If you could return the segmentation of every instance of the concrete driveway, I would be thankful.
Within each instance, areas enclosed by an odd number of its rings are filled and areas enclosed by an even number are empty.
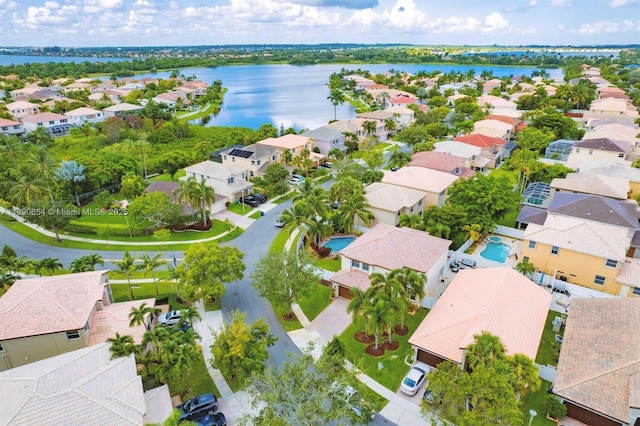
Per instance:
[[[311,321],[312,324],[322,337],[328,341],[332,339],[334,335],[341,335],[344,331],[352,322],[352,317],[346,311],[349,300],[344,298],[338,297],[327,306],[315,319]]]

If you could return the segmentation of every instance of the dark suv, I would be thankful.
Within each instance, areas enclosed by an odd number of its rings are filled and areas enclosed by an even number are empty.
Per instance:
[[[186,420],[190,421],[200,417],[206,414],[214,414],[218,408],[217,397],[211,393],[207,393],[192,398],[186,401],[182,404],[176,407],[180,412],[180,420]]]
[[[267,201],[267,197],[265,194],[261,193],[255,193],[251,195],[251,196],[258,200],[260,203],[264,203]]]
[[[261,203],[258,199],[250,195],[246,196],[245,196],[240,199],[240,202],[246,205],[248,205],[252,207],[259,207]]]

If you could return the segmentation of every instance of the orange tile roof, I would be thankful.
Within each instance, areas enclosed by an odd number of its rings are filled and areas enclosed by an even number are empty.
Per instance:
[[[508,354],[521,353],[535,360],[552,297],[550,293],[509,267],[479,269],[466,269],[459,272],[449,285],[428,315],[409,339],[409,343],[425,350],[460,363],[462,359],[463,351],[474,339],[474,335],[486,331],[500,337]]]
[[[447,240],[431,236],[427,232],[406,228],[399,228],[381,223],[378,223],[339,253],[345,257],[381,267],[388,270],[392,270],[407,267],[419,272],[427,273],[435,263],[448,249],[452,242]]]
[[[145,325],[140,325],[133,327],[129,327],[129,315],[132,308],[137,308],[144,303],[151,307],[155,306],[155,299],[151,299],[137,300],[124,302],[114,303],[104,307],[103,309],[95,312],[93,316],[93,320],[90,326],[90,335],[88,345],[94,345],[100,343],[106,342],[106,340],[115,336],[116,332],[122,335],[130,335],[136,344],[140,344],[146,329]]]
[[[640,320],[640,298],[595,298],[593,299],[574,299],[568,316],[553,390],[555,394],[600,413],[626,423],[630,421],[629,412],[631,408],[640,409]]]
[[[482,148],[492,148],[496,145],[505,145],[506,141],[502,139],[495,137],[488,136],[480,134],[471,134],[467,135],[456,136],[453,141],[456,141],[468,144]]]
[[[97,301],[102,300],[104,288],[107,284],[102,278],[109,271],[93,271],[91,272],[17,280],[0,299],[0,340],[4,340],[65,331],[83,329]]]
[[[362,291],[365,291],[370,288],[371,284],[369,275],[364,272],[359,270],[354,269],[352,270],[343,270],[338,272],[331,277],[331,281],[343,286],[350,288],[354,287],[358,288]]]
[[[425,151],[416,153],[413,155],[411,161],[407,164],[410,166],[422,167],[445,172],[450,173],[456,169],[464,167],[465,159],[446,153],[434,151]]]

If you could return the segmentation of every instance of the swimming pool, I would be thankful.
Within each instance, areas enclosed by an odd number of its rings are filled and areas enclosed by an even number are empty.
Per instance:
[[[354,241],[356,237],[350,236],[343,237],[332,237],[321,246],[331,249],[331,252],[338,252],[346,247]]]
[[[509,245],[502,243],[497,243],[489,242],[484,249],[480,254],[483,258],[491,260],[497,262],[501,263],[505,263],[507,258],[510,253],[511,249]]]

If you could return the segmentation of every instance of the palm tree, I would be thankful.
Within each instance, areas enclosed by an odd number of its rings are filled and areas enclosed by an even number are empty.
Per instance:
[[[147,272],[151,272],[153,278],[155,289],[155,293],[158,298],[159,294],[156,277],[154,272],[156,268],[167,263],[167,261],[161,258],[163,253],[158,253],[152,257],[145,253],[142,258],[143,263],[143,267],[146,275]]]
[[[394,270],[388,274],[388,279],[397,281],[407,294],[408,300],[420,307],[421,300],[425,297],[425,285],[427,281],[426,275],[407,267]]]
[[[173,353],[172,356],[171,368],[178,373],[173,377],[180,376],[184,376],[184,384],[182,394],[191,392],[190,385],[190,376],[194,363],[200,358],[200,352],[197,345],[180,344]]]
[[[49,194],[51,203],[54,203],[53,193],[51,190],[51,182],[53,181],[55,173],[54,161],[47,150],[42,148],[39,148],[32,152],[26,161],[32,167],[35,172],[37,177],[46,183],[47,191]]]
[[[354,219],[362,220],[368,226],[373,218],[373,214],[369,210],[369,205],[365,195],[359,194],[345,200],[338,209],[337,215],[337,219],[341,229],[342,229],[347,233],[354,233],[356,228],[354,225]]]
[[[17,167],[17,159],[25,150],[26,145],[19,138],[14,136],[15,137],[3,137],[0,141],[0,150],[8,156],[12,161],[14,169]]]
[[[43,268],[42,263],[40,260],[34,259],[30,259],[28,262],[28,266],[30,271],[32,271],[41,277],[43,273],[41,273]]]
[[[475,223],[470,225],[465,225],[461,228],[465,233],[465,239],[469,239],[469,238],[473,241],[471,242],[477,241],[480,237],[480,232],[482,228],[483,227],[479,224]]]
[[[202,318],[201,314],[195,306],[191,306],[187,307],[180,310],[181,314],[181,321],[184,321],[190,323],[188,324],[192,324],[194,319],[196,319],[201,320]]]
[[[375,349],[377,350],[379,346],[379,341],[380,333],[386,328],[388,321],[388,307],[383,300],[378,300],[373,303],[367,306],[365,310],[364,315],[368,316],[369,320],[369,326],[373,329],[374,333],[375,341]]]
[[[354,323],[361,315],[364,319],[364,330],[367,335],[369,334],[368,319],[367,315],[365,315],[367,308],[371,302],[370,294],[366,292],[361,290],[357,287],[351,287],[350,292],[353,297],[351,299],[347,307],[347,313],[351,313]]]
[[[188,179],[179,181],[179,185],[173,192],[174,196],[176,196],[176,202],[182,204],[188,205],[194,209],[198,208],[199,201],[194,197],[196,181],[195,177],[191,176]]]
[[[399,219],[398,227],[406,227],[419,230],[424,230],[424,224],[422,216],[418,214],[410,215],[406,214],[402,214]]]
[[[474,342],[467,346],[464,357],[466,368],[472,370],[479,365],[487,365],[492,362],[497,360],[504,359],[505,355],[505,349],[499,337],[487,332],[483,332],[480,334],[474,335]]]
[[[207,184],[206,178],[202,177],[200,181],[196,183],[193,187],[193,191],[192,196],[194,200],[197,200],[197,203],[201,210],[202,214],[202,221],[203,225],[207,225],[208,222],[206,213],[207,211],[207,206],[209,206],[215,202],[215,193],[214,188],[208,185]]]
[[[148,332],[151,328],[151,324],[156,316],[160,314],[161,310],[152,306],[148,306],[145,301],[138,307],[132,307],[129,316],[130,322],[128,327],[134,327],[140,325],[144,325]],[[146,318],[148,314],[150,316],[150,320],[147,322]]]
[[[388,294],[375,295],[375,299],[377,303],[381,302],[385,307],[385,313],[384,318],[385,326],[388,337],[388,342],[392,343],[392,332],[398,318],[401,318],[401,327],[404,328],[404,320],[409,304],[409,299],[407,298],[395,296],[396,295]]]
[[[514,354],[513,357],[508,357],[508,362],[510,363],[515,376],[515,388],[518,394],[520,400],[524,399],[528,394],[535,392],[540,389],[541,383],[538,369],[534,362],[528,357],[522,354]]]
[[[364,132],[368,135],[371,135],[375,133],[377,129],[377,123],[371,120],[367,120],[362,123],[362,128]]]
[[[436,221],[432,219],[429,219],[426,224],[425,230],[431,235],[436,237],[448,239],[450,235],[451,231],[450,227],[443,223]]]
[[[70,269],[72,273],[76,273],[85,272],[90,270],[90,267],[85,262],[84,256],[73,260],[70,264]]]
[[[345,101],[346,100],[343,92],[337,89],[332,89],[327,99],[330,100],[334,107],[334,120],[337,120],[337,107],[338,105],[342,105]]]
[[[56,258],[43,258],[40,262],[40,267],[45,270],[49,272],[49,275],[53,275],[55,271],[63,268],[63,264]]]
[[[123,257],[122,261],[115,261],[112,263],[116,266],[117,270],[125,274],[127,278],[129,287],[131,300],[135,300],[131,284],[131,276],[135,271],[139,269],[139,265],[135,264],[136,257],[132,256],[129,251],[125,251]]]
[[[517,263],[515,267],[516,271],[527,277],[531,277],[531,275],[535,272],[536,268],[534,264],[528,261],[524,260],[524,261]]]
[[[106,341],[111,344],[110,348],[111,356],[111,360],[119,357],[126,357],[134,353],[136,348],[134,341],[131,335],[127,335],[121,336],[117,331],[115,337],[109,338]]]
[[[102,256],[98,254],[94,253],[92,254],[86,255],[82,257],[84,263],[88,266],[90,271],[91,271],[95,270],[95,266],[97,265],[104,266],[104,260]]]
[[[292,232],[295,228],[296,229],[303,234],[305,238],[308,238],[307,228],[307,224],[309,220],[309,207],[304,203],[295,203],[288,209],[283,211],[280,217],[285,223],[284,230],[285,228],[290,236]]]
[[[21,207],[33,204],[41,200],[49,194],[46,183],[42,178],[38,177],[36,170],[32,167],[25,163],[21,163],[15,168],[9,169],[8,180],[10,187],[8,194],[10,200],[16,205]]]
[[[386,130],[390,133],[397,128],[397,122],[393,119],[390,118],[385,120],[384,125],[385,130]]]
[[[310,218],[307,223],[308,231],[308,235],[313,237],[313,243],[319,244],[325,238],[329,236],[333,233],[333,227],[329,221],[324,218],[320,216],[316,216]]]

